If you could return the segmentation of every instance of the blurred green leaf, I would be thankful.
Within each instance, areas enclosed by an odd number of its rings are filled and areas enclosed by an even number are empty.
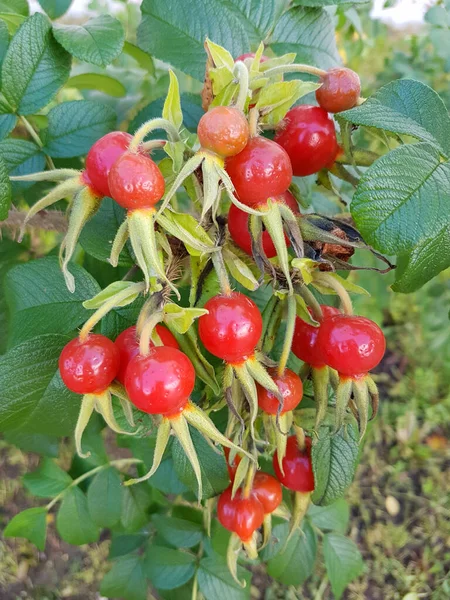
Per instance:
[[[0,140],[4,138],[13,130],[16,125],[17,121],[16,115],[12,114],[10,109],[0,98]],[[2,23],[0,20],[0,47],[1,45],[1,37],[2,33],[1,24]],[[1,66],[1,55],[0,57],[0,68]]]
[[[93,64],[104,67],[111,63],[121,53],[125,38],[125,33],[122,25],[119,20],[109,15],[101,15],[88,20],[84,25],[62,25],[58,24],[54,25],[54,34],[56,39],[67,51],[80,60]]]
[[[246,587],[242,588],[239,584],[234,581],[224,560],[217,557],[208,557],[201,560],[197,575],[198,581],[199,589],[206,600],[216,600],[220,599],[233,600],[249,600],[250,596],[250,587],[251,576],[249,572],[239,567],[238,568],[238,578],[246,580]]]
[[[151,519],[159,534],[163,536],[169,543],[175,547],[186,548],[190,548],[197,545],[202,539],[203,535],[203,529],[200,524],[188,520],[162,515],[154,515]]]
[[[143,566],[143,561],[141,557],[134,555],[129,556],[124,556],[115,561],[111,569],[103,579],[100,588],[100,593],[105,596],[112,598],[123,598],[127,600],[146,600],[147,596],[147,584],[144,573]]]
[[[12,189],[6,165],[3,159],[0,156],[0,221],[6,219],[11,205],[12,197]]]
[[[54,497],[71,484],[72,478],[51,459],[46,458],[42,459],[38,469],[32,473],[28,473],[23,476],[23,481],[25,486],[30,493],[37,497],[50,498]]]
[[[278,553],[268,562],[267,569],[268,574],[285,585],[301,586],[313,572],[317,549],[317,542],[316,535],[310,524],[305,520],[300,531],[295,532],[286,547],[282,552]]]
[[[88,509],[87,500],[85,494],[76,486],[69,489],[64,496],[56,518],[56,526],[59,534],[64,541],[74,545],[81,545],[96,542],[99,537],[99,530],[91,518]]]
[[[347,531],[350,515],[350,508],[345,499],[341,498],[329,505],[320,507],[311,504],[308,510],[308,518],[314,526],[324,530],[329,530],[338,532],[343,534]]]
[[[6,26],[10,35],[14,35],[17,30],[20,26],[26,19],[26,17],[22,15],[14,13],[6,12],[0,12],[0,19]]]
[[[333,593],[337,600],[339,600],[348,584],[360,575],[364,569],[363,559],[357,547],[352,540],[336,533],[329,533],[324,536],[323,543],[323,549],[325,564]]]
[[[102,528],[110,528],[118,522],[121,516],[122,510],[123,488],[121,479],[117,470],[113,467],[109,467],[97,473],[89,486],[87,493],[87,498],[89,513],[92,519],[96,525]]]
[[[196,558],[191,554],[151,544],[149,544],[147,550],[145,558],[145,573],[148,578],[155,587],[160,589],[167,590],[174,589],[179,587],[191,579],[194,575]]]
[[[71,62],[71,56],[54,40],[50,23],[44,15],[37,13],[27,19],[17,32],[11,41],[2,65],[2,92],[9,104],[20,114],[26,115],[37,111],[48,104],[69,77]]]
[[[42,434],[25,433],[20,431],[10,430],[12,431],[5,432],[3,436],[6,441],[26,452],[36,453],[45,456],[55,458],[58,456],[58,438],[54,436],[50,436]]]
[[[86,89],[99,91],[114,97],[122,97],[126,95],[126,89],[121,82],[111,76],[99,73],[83,73],[72,77],[66,82],[66,87],[73,87],[82,90]]]
[[[45,507],[36,507],[27,509],[17,514],[13,518],[8,524],[3,532],[4,537],[19,537],[27,539],[33,543],[42,552],[45,548],[47,523],[46,522],[47,512]]]
[[[153,60],[151,56],[146,52],[137,46],[127,41],[125,41],[123,48],[123,52],[134,58],[141,68],[147,71],[153,75],[155,70]]]
[[[86,154],[94,143],[100,138],[114,129],[116,125],[117,118],[114,110],[109,106],[95,101],[82,100],[66,102],[54,107],[48,114],[48,126],[44,151],[54,158],[69,158]]]
[[[57,19],[66,13],[72,3],[72,0],[38,0],[40,5],[47,14],[51,19]]]
[[[44,170],[45,164],[45,155],[37,145],[30,141],[19,139],[8,138],[0,141],[0,155],[3,160],[10,175],[15,176],[24,175]],[[25,189],[32,186],[34,182],[14,182],[13,187],[19,189]]]
[[[25,17],[29,16],[29,6],[27,0],[0,0],[0,13],[12,13],[19,14]]]
[[[149,517],[147,515],[147,510],[151,502],[150,489],[143,484],[139,484],[132,486],[123,488],[123,497],[121,523],[127,532],[134,532],[138,531],[149,521]]]

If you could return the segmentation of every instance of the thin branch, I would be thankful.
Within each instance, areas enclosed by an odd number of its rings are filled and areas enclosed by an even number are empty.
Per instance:
[[[67,219],[64,213],[60,211],[50,211],[44,210],[32,217],[27,223],[27,227],[62,233],[67,232]],[[26,218],[27,212],[18,210],[15,208],[11,208],[5,221],[0,221],[0,230],[6,228],[19,231]]]

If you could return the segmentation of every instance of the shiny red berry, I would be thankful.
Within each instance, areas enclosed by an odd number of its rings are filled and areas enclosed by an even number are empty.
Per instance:
[[[253,534],[262,524],[264,520],[264,510],[262,505],[258,499],[252,495],[245,499],[240,488],[232,499],[232,487],[230,486],[220,495],[217,506],[217,513],[219,521],[227,530],[235,533],[240,537],[243,542],[248,542],[251,538]]]
[[[228,215],[228,227],[230,235],[235,244],[248,254],[252,256],[251,237],[248,227],[249,221],[249,214],[239,209],[232,203]],[[277,201],[287,205],[295,214],[299,213],[298,203],[290,192],[286,191],[275,199]],[[262,237],[263,250],[268,258],[273,258],[277,253],[272,240],[268,232],[264,229]],[[286,236],[285,236],[287,247],[291,244]]]
[[[82,342],[79,338],[72,339],[63,349],[59,358],[59,368],[62,380],[68,389],[79,394],[99,393],[104,391],[116,377],[119,367],[119,353],[113,342],[101,334],[90,334],[86,340]]]
[[[195,370],[189,358],[179,350],[168,346],[159,346],[151,349],[147,356],[137,355],[129,362],[125,377],[125,387],[131,401],[139,410],[151,414],[157,414],[172,416],[184,409],[193,390],[195,383]]]
[[[94,189],[99,191],[102,196],[111,196],[108,181],[108,175],[112,166],[123,153],[126,152],[132,139],[131,135],[125,132],[115,131],[105,135],[92,145],[86,158],[86,171]]]
[[[298,317],[296,319],[295,330],[292,345],[292,352],[301,360],[309,364],[315,368],[322,368],[326,363],[322,349],[317,343],[320,328],[320,324],[318,327],[312,326]],[[323,319],[337,314],[341,314],[339,309],[331,306],[321,305]]]
[[[165,182],[161,172],[156,164],[150,157],[138,153],[127,152],[120,157],[112,166],[109,173],[108,180],[111,196],[119,205],[128,210],[151,208],[164,196]]]
[[[316,98],[321,108],[328,112],[336,113],[353,108],[357,103],[360,96],[361,88],[360,78],[357,73],[350,69],[342,67],[331,68],[321,79],[322,85],[316,92]]]
[[[235,59],[235,62],[241,61],[245,61],[247,58],[251,58],[251,59],[255,58],[255,53],[250,53],[252,52],[248,53],[245,53],[241,55]],[[260,59],[260,63],[266,62],[266,61],[270,59],[267,56],[263,55],[262,55]]]
[[[257,136],[250,139],[245,148],[237,155],[226,160],[226,169],[234,185],[236,194],[241,202],[248,206],[255,206],[266,203],[269,198],[275,198],[287,190],[292,181],[292,166],[288,155],[284,149],[272,140]]]
[[[311,438],[305,437],[305,449],[299,450],[297,439],[294,435],[287,438],[286,454],[282,462],[284,472],[284,476],[281,472],[278,462],[278,455],[276,450],[273,459],[273,466],[277,478],[285,487],[291,490],[305,493],[314,491],[314,478],[311,459]]]
[[[283,409],[281,414],[295,409],[302,399],[303,393],[303,387],[302,382],[299,376],[289,369],[286,369],[282,375],[279,375],[276,368],[270,368],[268,372],[279,389],[284,401]],[[280,404],[278,399],[274,394],[258,384],[257,383],[258,403],[259,407],[267,414],[276,415]]]
[[[351,376],[365,374],[377,366],[384,356],[386,344],[384,335],[378,325],[368,318],[340,314],[324,319],[320,327],[318,342],[326,364],[336,370],[342,375]]]
[[[275,137],[275,141],[285,149],[291,161],[294,175],[299,176],[306,176],[315,173],[333,163],[339,148],[337,142],[334,123],[332,119],[325,110],[319,107],[304,105],[300,105],[290,110],[286,115]]]
[[[215,296],[209,300],[204,307],[209,313],[200,317],[199,322],[199,336],[206,349],[212,354],[230,363],[241,363],[254,353],[262,333],[262,319],[260,311],[254,302],[246,296],[238,292],[234,292],[228,296],[222,295]]]
[[[197,133],[201,147],[215,153],[224,158],[233,156],[241,152],[245,147],[249,138],[249,126],[246,118],[242,111],[234,107],[222,106],[218,106],[211,109],[201,117],[197,129]]]
[[[264,472],[258,471],[255,475],[253,483],[251,495],[255,497],[259,500],[263,507],[265,514],[270,514],[281,504],[282,498],[282,488],[280,482],[274,477]]]
[[[131,326],[120,333],[114,342],[119,352],[120,360],[120,367],[116,379],[124,385],[126,370],[131,359],[139,353],[139,339],[136,334],[136,326]],[[172,333],[165,327],[163,325],[157,324],[155,328],[156,332],[160,338],[163,345],[179,349],[178,343]],[[153,341],[150,347],[154,347]]]

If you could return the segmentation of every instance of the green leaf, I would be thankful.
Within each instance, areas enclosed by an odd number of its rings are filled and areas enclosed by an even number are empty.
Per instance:
[[[139,292],[135,290],[135,283],[130,281],[119,281],[115,281],[102,290],[92,298],[84,302],[83,305],[86,309],[99,309],[103,304],[119,294],[128,290],[128,295],[124,300],[116,302],[116,307],[123,307],[133,302],[139,296]]]
[[[7,432],[3,435],[4,439],[10,444],[14,445],[22,450],[26,452],[31,452],[50,457],[55,458],[58,456],[58,438],[54,436],[50,436],[41,434],[34,434],[24,433],[20,431],[13,430]]]
[[[155,587],[164,590],[176,589],[191,579],[194,575],[196,558],[191,554],[160,546],[149,544],[146,554],[145,561],[145,572],[147,577]]]
[[[73,331],[87,319],[88,314],[83,306],[83,302],[99,292],[99,286],[89,273],[75,263],[72,266],[72,272],[77,283],[74,294],[68,291],[56,257],[47,257],[16,266],[9,271],[5,279],[7,303],[10,311],[10,324],[9,346],[12,347],[26,340],[42,334],[55,333],[69,333]]]
[[[169,324],[175,329],[175,331],[181,334],[185,334],[195,321],[197,319],[207,313],[206,309],[194,308],[185,308],[169,302],[164,306],[165,320]]]
[[[1,66],[3,62],[4,57],[6,54],[9,43],[9,33],[8,28],[6,24],[3,20],[0,20],[0,85],[1,83]],[[0,117],[0,137],[2,137],[1,132],[2,134],[2,117]],[[0,113],[4,113],[3,106],[3,102],[0,101]]]
[[[333,593],[336,600],[340,599],[347,585],[361,574],[364,569],[363,559],[357,547],[352,540],[336,533],[329,533],[324,536],[323,543],[323,548],[325,564]]]
[[[248,265],[230,250],[223,250],[223,257],[226,265],[230,273],[234,279],[247,289],[253,291],[260,287],[256,278]]]
[[[62,25],[56,24],[54,27],[54,34],[56,39],[67,51],[80,60],[103,67],[111,63],[114,59],[118,57],[122,50],[125,38],[125,33],[122,25],[120,21],[108,15],[100,15],[100,16],[90,19],[83,25]]]
[[[315,533],[308,521],[304,521],[301,531],[296,531],[293,535],[284,551],[277,554],[268,562],[267,569],[268,574],[285,585],[299,586],[303,584],[313,572],[317,551],[317,541]]]
[[[6,165],[9,174],[15,176],[24,175],[44,170],[45,164],[45,156],[39,147],[30,141],[18,139],[9,138],[4,140],[0,141],[0,154]],[[34,182],[15,182],[14,187],[25,189],[32,186]]]
[[[216,600],[220,599],[233,600],[249,600],[250,596],[250,588],[251,574],[238,566],[238,576],[240,580],[245,579],[247,587],[243,588],[234,581],[225,562],[219,558],[213,557],[201,559],[197,575],[199,588],[206,600]]]
[[[314,7],[322,7],[334,5],[341,6],[339,5],[349,6],[349,0],[294,0],[294,4],[303,6]],[[352,0],[351,4],[354,5],[364,4],[370,1],[368,0]]]
[[[7,351],[7,337],[10,319],[5,296],[5,291],[4,278],[8,271],[15,265],[28,258],[28,253],[24,251],[23,245],[4,237],[0,244],[0,330],[2,334],[0,337],[0,355]]]
[[[16,125],[17,121],[17,116],[11,113],[11,109],[4,103],[0,100],[0,140],[4,138],[13,130]],[[0,23],[0,46],[1,44],[1,32],[2,34],[1,25],[1,20]],[[0,68],[1,66],[1,56],[0,58]]]
[[[4,160],[0,156],[0,222],[8,217],[8,213],[11,205],[12,199],[12,188],[8,174],[7,167]]]
[[[181,105],[183,116],[183,124],[190,132],[196,132],[197,126],[200,119],[204,112],[201,106],[201,102],[198,96],[191,94],[181,94]],[[160,117],[164,104],[164,99],[160,98],[143,107],[130,124],[128,131],[133,133],[145,122],[153,118]],[[160,131],[156,131],[148,136],[148,140],[161,137]]]
[[[85,225],[79,239],[81,245],[86,252],[102,262],[107,262],[110,256],[112,244],[118,229],[126,217],[126,211],[110,198],[104,198],[98,211]],[[131,267],[134,263],[126,246],[119,256],[119,266]]]
[[[315,483],[315,490],[311,498],[314,504],[324,506],[331,504],[343,495],[353,480],[356,469],[359,449],[358,434],[355,427],[348,425],[345,431],[343,427],[337,434],[331,434],[329,429],[324,426],[319,429],[319,436],[314,442],[312,448],[312,461]]]
[[[80,407],[80,397],[67,389],[60,377],[58,370],[58,360],[63,347],[71,340],[67,336],[56,334],[38,336],[21,344],[0,357],[0,388],[2,392],[2,401],[0,405],[0,430],[4,431],[15,429],[28,432],[62,436],[73,432]]]
[[[257,45],[262,39],[264,39],[273,27],[279,10],[276,4],[281,4],[276,0],[230,0],[242,13],[242,19],[246,19],[246,29],[249,29],[249,36],[253,45]],[[250,25],[256,29],[255,33],[250,29]],[[234,54],[235,58],[239,54]]]
[[[360,106],[339,114],[339,117],[354,124],[369,126],[395,133],[408,135],[433,145],[443,154],[448,155],[450,151],[450,119],[446,108],[442,100],[436,92],[426,85],[418,81],[407,79],[391,82],[380,89]]]
[[[399,147],[377,160],[364,174],[354,195],[351,206],[352,215],[365,241],[386,254],[401,254],[412,250],[422,242],[438,235],[450,221],[450,163],[440,161],[439,151],[427,143],[418,143]]]
[[[59,534],[65,542],[75,545],[81,545],[96,542],[99,537],[99,529],[93,521],[89,513],[86,497],[79,487],[76,486],[69,489],[64,496],[56,518],[56,526]]]
[[[314,8],[304,8],[299,6],[292,8],[283,14],[276,25],[270,39],[270,46],[277,55],[286,53],[295,52],[297,62],[303,62],[323,68],[329,68],[341,62],[336,46],[334,27],[331,17],[325,10]]]
[[[40,5],[47,14],[51,19],[56,19],[60,17],[66,13],[70,6],[73,0],[38,0]]]
[[[99,91],[114,97],[124,97],[126,94],[126,89],[122,83],[113,77],[104,74],[94,73],[84,73],[71,77],[67,82],[66,87],[72,87],[81,90],[87,89]]]
[[[207,37],[224,47],[235,57],[249,50],[251,41],[258,43],[258,36],[254,27],[239,8],[240,3],[246,8],[248,2],[224,2],[220,0],[191,0],[188,5],[175,0],[168,0],[162,3],[158,0],[144,0],[141,7],[142,13],[142,20],[138,30],[138,45],[156,57],[164,60],[177,68],[199,80],[203,80],[206,58],[203,44]]]
[[[348,504],[342,497],[328,506],[319,507],[312,504],[310,505],[307,516],[313,525],[323,530],[327,530],[336,531],[343,534],[347,531],[350,515],[350,509]]]
[[[118,522],[121,516],[122,508],[123,489],[121,479],[118,472],[115,468],[110,467],[98,473],[89,486],[87,493],[87,499],[89,512],[92,519],[96,525],[102,528],[110,528]]]
[[[100,588],[100,593],[104,596],[111,598],[123,598],[127,600],[146,600],[147,596],[147,584],[144,573],[143,566],[143,561],[140,556],[133,555],[129,556],[124,556],[115,561],[111,569],[103,579]]]
[[[200,460],[203,486],[203,498],[209,498],[219,495],[229,484],[229,477],[224,456],[220,453],[215,452],[201,434],[194,429],[190,428],[191,437]],[[190,489],[196,493],[198,489],[196,478],[192,467],[179,442],[175,439],[172,449],[172,454],[176,471],[180,480]]]
[[[302,97],[316,90],[321,85],[314,82],[306,82],[298,80],[293,81],[279,82],[265,86],[261,89],[256,106],[260,109],[264,109],[269,112],[263,117],[263,122],[276,125],[282,120],[290,108]]]
[[[136,60],[139,66],[153,75],[155,70],[153,60],[149,54],[133,44],[127,41],[125,41],[123,48],[123,53],[127,54]]]
[[[20,26],[26,19],[25,16],[14,13],[4,12],[0,12],[0,18],[7,27],[8,31],[10,35],[14,35],[14,34]]]
[[[450,231],[446,225],[438,234],[428,239],[422,241],[410,254],[399,257],[396,274],[396,280],[392,287],[395,292],[408,293],[414,292],[431,279],[450,266]]]
[[[140,530],[149,520],[146,512],[151,502],[150,491],[148,487],[141,484],[130,487],[125,487],[123,490],[123,498],[121,522],[127,532],[135,532]]]
[[[30,493],[37,497],[50,498],[54,497],[71,484],[72,478],[51,459],[43,458],[38,469],[32,473],[28,473],[23,476],[23,481],[25,486]]]
[[[116,125],[117,117],[114,110],[109,106],[95,101],[82,100],[65,102],[53,108],[48,114],[48,127],[44,152],[55,158],[69,158],[79,156],[87,153],[94,142],[114,129]]]
[[[32,542],[42,552],[45,548],[47,523],[46,522],[47,512],[45,507],[36,507],[27,509],[14,516],[12,520],[8,524],[3,532],[4,537],[19,537],[24,538]]]
[[[38,111],[49,103],[69,77],[71,62],[70,54],[60,47],[53,37],[51,25],[47,18],[40,13],[36,13],[24,22],[11,41],[2,66],[2,92],[8,102],[20,114],[26,115]]]
[[[154,515],[152,521],[160,535],[175,547],[186,548],[190,548],[197,545],[202,540],[203,534],[203,529],[200,524],[184,519],[159,515]]]
[[[27,0],[0,0],[0,13],[12,13],[19,14],[25,17],[29,16],[29,6]]]
[[[121,534],[115,535],[113,534],[110,547],[109,556],[110,559],[117,558],[124,555],[129,554],[143,545],[147,540],[147,535],[143,534]]]

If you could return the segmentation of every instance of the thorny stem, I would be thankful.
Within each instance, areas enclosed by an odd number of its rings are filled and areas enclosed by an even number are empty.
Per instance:
[[[341,283],[327,273],[322,272],[320,273],[314,273],[314,281],[332,289],[337,293],[340,299],[341,304],[343,312],[348,315],[353,315],[353,308],[351,299],[348,292]]]
[[[46,510],[49,511],[66,493],[71,488],[76,486],[80,483],[86,479],[103,470],[110,467],[115,467],[118,469],[135,464],[139,464],[143,462],[142,460],[133,458],[131,459],[121,459],[115,460],[99,466],[91,470],[84,473],[80,476],[72,481],[72,482],[45,506]]]
[[[64,213],[57,211],[48,211],[44,210],[33,216],[27,223],[27,227],[45,230],[46,231],[54,231],[60,233],[66,233],[67,229],[67,219]],[[26,218],[27,213],[12,208],[9,212],[6,220],[0,222],[0,228],[21,228]]]
[[[246,66],[243,61],[239,61],[235,63],[234,69],[234,73],[237,77],[239,84],[239,93],[236,102],[236,107],[242,111],[244,110],[248,95],[249,85],[249,75],[248,70]]]
[[[23,115],[20,118],[24,126],[32,138],[41,149],[44,145],[39,136],[30,123]],[[50,156],[46,155],[46,159],[49,169],[55,169],[55,166]]]
[[[171,142],[176,142],[181,141],[177,128],[169,121],[163,118],[155,118],[144,123],[136,132],[130,144],[129,149],[132,152],[136,152],[139,146],[150,132],[156,129],[162,129],[166,131]]]
[[[325,76],[328,71],[308,65],[304,64],[291,64],[289,65],[280,65],[267,70],[262,72],[259,78],[271,77],[275,75],[282,74],[290,72],[298,72],[311,74],[316,76],[320,78]]]

